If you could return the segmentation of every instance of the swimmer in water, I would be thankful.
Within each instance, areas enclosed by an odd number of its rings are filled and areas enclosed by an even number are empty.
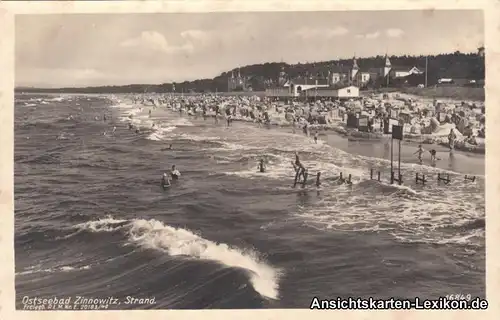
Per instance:
[[[170,144],[167,148],[163,148],[162,151],[168,150],[172,150],[172,144]]]
[[[177,170],[175,165],[172,165],[171,172],[172,181],[173,180],[178,180],[180,176],[181,175],[179,171]]]
[[[421,144],[420,143],[416,152],[413,154],[418,154],[418,156],[417,156],[420,163],[422,163],[422,156],[424,152],[424,149],[423,149]]]
[[[167,173],[163,173],[162,179],[161,183],[162,187],[169,186],[171,185],[170,180],[168,177]]]
[[[265,168],[264,159],[261,159],[259,162],[258,168],[259,172],[263,173],[265,172]]]

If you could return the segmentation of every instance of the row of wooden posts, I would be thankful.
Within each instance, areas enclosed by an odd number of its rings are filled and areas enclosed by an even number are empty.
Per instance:
[[[301,182],[301,170],[299,167],[296,171],[293,188],[295,188],[297,184],[301,184],[302,188],[306,186],[308,177],[309,175],[307,170],[304,171],[302,175],[303,179]],[[424,185],[429,182],[428,178],[425,174],[415,173],[415,183]],[[450,174],[438,173],[436,182],[442,182],[445,184],[449,184],[451,181]],[[350,174],[345,178],[342,172],[338,175],[337,181],[342,184],[352,184],[351,177],[352,179],[352,175]],[[381,172],[377,171],[375,177],[375,170],[370,168],[370,180],[375,180],[381,182]],[[394,172],[391,172],[391,181],[394,181],[401,185],[403,184],[403,175],[400,174],[396,177]],[[317,172],[315,185],[320,188],[321,182],[321,172]],[[465,175],[464,181],[475,182],[476,176]]]
[[[305,170],[303,174],[303,179],[300,183],[301,169],[297,167],[296,171],[293,188],[294,186],[294,189],[299,182],[304,188],[306,186],[307,182],[308,175],[309,175],[307,170]],[[337,181],[342,184],[352,184],[351,180],[352,176],[350,173],[346,179],[341,171],[338,178],[337,177]],[[315,185],[320,188],[321,182],[321,172],[317,172],[316,177],[316,181]]]
[[[448,185],[451,181],[450,174],[438,173],[437,176],[437,183],[442,182]],[[425,174],[415,173],[415,183],[423,185],[428,182]],[[391,183],[393,181],[398,182],[400,186],[403,182],[403,177],[400,173],[396,179],[395,173],[391,171]],[[377,175],[374,179],[374,169],[370,169],[370,180],[374,180],[381,181],[381,172],[377,170]],[[465,175],[465,181],[469,181],[473,182],[476,180],[476,176]]]

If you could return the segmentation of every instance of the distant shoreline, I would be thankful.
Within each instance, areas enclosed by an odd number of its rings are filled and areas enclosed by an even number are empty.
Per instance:
[[[467,101],[485,101],[485,89],[481,87],[444,86],[440,87],[431,87],[425,88],[409,87],[403,88],[384,88],[372,90],[366,90],[360,91],[360,95],[365,96],[374,93],[384,93],[399,92],[427,98],[462,100]],[[57,91],[62,89],[55,89],[19,88],[15,90],[15,94],[21,94],[32,95],[37,94],[58,95],[109,95],[113,94],[115,95],[138,94],[127,92],[79,92],[78,88],[74,88],[74,92],[69,91],[65,92]],[[257,96],[261,97],[265,96],[265,91],[250,91],[246,92],[218,92],[196,93],[178,93],[180,92],[150,93],[151,94],[160,94],[182,96],[180,95],[191,96],[205,94],[216,94],[220,96]]]

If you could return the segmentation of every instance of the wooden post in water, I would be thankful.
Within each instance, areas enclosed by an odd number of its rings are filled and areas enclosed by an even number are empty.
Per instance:
[[[318,172],[316,178],[316,186],[319,187],[320,187],[321,183],[320,179],[321,175],[321,172]]]
[[[391,135],[391,146],[390,150],[391,154],[391,160],[390,158],[391,163],[390,168],[391,175],[390,182],[392,184],[394,183],[394,179],[393,162],[393,138]]]

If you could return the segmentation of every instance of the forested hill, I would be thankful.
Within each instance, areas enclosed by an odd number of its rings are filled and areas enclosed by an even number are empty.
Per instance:
[[[352,58],[348,59],[308,63],[289,64],[283,63],[266,63],[240,67],[240,74],[247,79],[254,91],[261,91],[265,89],[267,80],[276,81],[283,66],[288,77],[294,78],[298,76],[313,75],[327,75],[330,68],[335,65],[352,66]],[[485,69],[484,58],[474,53],[467,54],[457,52],[449,54],[442,54],[434,56],[428,56],[428,85],[436,84],[438,78],[467,79],[484,79]],[[16,92],[88,93],[133,93],[154,92],[161,93],[172,92],[173,86],[172,82],[155,85],[134,84],[121,86],[107,86],[76,88],[71,87],[54,89],[28,88],[16,88]],[[233,70],[237,74],[238,67],[223,73],[212,79],[204,79],[187,82],[175,83],[175,92],[222,92],[228,90],[228,78]],[[425,71],[425,56],[408,56],[389,56],[393,67],[411,67],[415,66]],[[365,58],[358,58],[357,62],[361,70],[383,67],[385,61],[383,56]]]

